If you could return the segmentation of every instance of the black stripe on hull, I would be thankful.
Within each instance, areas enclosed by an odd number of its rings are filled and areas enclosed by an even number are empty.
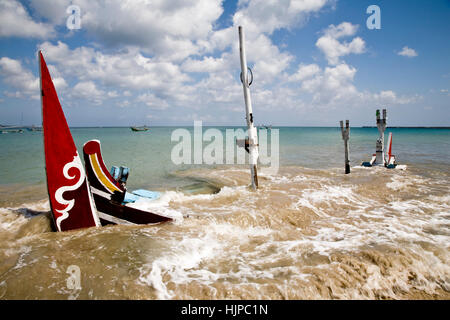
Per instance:
[[[116,223],[100,218],[100,223],[101,221],[102,226],[112,225],[116,225]]]
[[[113,202],[98,195],[94,194],[93,195],[96,207],[98,211],[103,212],[116,218],[127,221],[134,224],[153,224],[165,222],[173,220],[168,217],[163,216],[147,211],[145,211],[123,205]],[[114,223],[101,218],[102,226],[104,222],[107,224],[114,224]]]

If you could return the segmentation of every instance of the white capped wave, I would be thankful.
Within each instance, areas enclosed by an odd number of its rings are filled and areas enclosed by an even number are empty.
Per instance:
[[[227,257],[234,260],[236,256],[230,256],[231,251],[239,256],[239,252],[231,249],[237,249],[241,245],[249,242],[253,237],[268,236],[272,231],[269,229],[257,227],[240,228],[230,224],[212,222],[198,235],[187,234],[180,240],[176,242],[172,241],[171,250],[164,253],[140,269],[140,273],[139,282],[153,287],[156,291],[158,299],[171,299],[176,294],[167,288],[165,277],[169,276],[171,282],[175,284],[186,284],[194,281],[209,284],[216,281],[221,278],[232,277],[229,273],[212,272],[206,268],[199,267],[201,264],[214,263],[220,256],[221,260]]]

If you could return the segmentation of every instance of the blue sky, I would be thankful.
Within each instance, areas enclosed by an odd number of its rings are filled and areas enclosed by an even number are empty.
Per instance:
[[[0,0],[0,124],[38,125],[41,121],[36,51],[42,49],[54,81],[69,124],[73,126],[192,125],[194,120],[203,120],[205,125],[245,125],[245,108],[239,76],[238,36],[237,25],[243,25],[246,34],[247,58],[255,78],[251,89],[255,122],[277,125],[308,126],[337,126],[339,120],[348,119],[353,126],[374,125],[374,111],[378,108],[388,108],[388,124],[394,126],[450,126],[450,20],[450,1],[393,0],[296,0],[276,1],[250,0],[239,1],[197,0],[134,1],[126,5],[125,1],[51,0],[20,1]],[[381,10],[381,30],[368,30],[366,8],[377,4]],[[81,9],[81,29],[70,30],[65,26],[69,15],[66,10],[71,3]]]

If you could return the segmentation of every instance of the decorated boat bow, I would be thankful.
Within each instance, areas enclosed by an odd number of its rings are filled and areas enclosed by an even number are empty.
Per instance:
[[[40,78],[41,92],[42,118],[47,186],[54,225],[57,231],[64,231],[101,225],[96,210],[88,185],[85,172],[71,134],[45,61],[41,51],[39,51]]]
[[[100,217],[102,224],[153,224],[173,220],[169,217],[130,206],[140,200],[143,201],[154,200],[159,197],[159,193],[142,189],[131,192],[128,192],[125,187],[126,179],[128,176],[128,168],[122,167],[117,171],[117,167],[113,167],[112,173],[119,172],[114,177],[107,169],[102,157],[100,140],[92,140],[85,143],[83,150],[86,170],[88,179],[99,217]]]

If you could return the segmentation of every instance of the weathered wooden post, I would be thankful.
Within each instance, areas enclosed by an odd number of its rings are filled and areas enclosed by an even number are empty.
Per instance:
[[[342,137],[344,141],[345,151],[345,174],[349,174],[350,172],[349,155],[349,151],[348,144],[350,128],[349,125],[349,120],[346,120],[346,125],[344,129],[343,121],[340,121],[340,125],[341,129]]]

